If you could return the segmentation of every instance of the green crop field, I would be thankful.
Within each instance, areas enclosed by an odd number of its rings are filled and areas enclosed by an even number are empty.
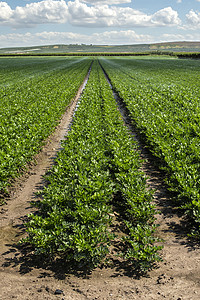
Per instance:
[[[54,129],[58,121],[73,97],[74,97],[77,91],[88,71],[91,61],[90,59],[79,59],[73,58],[55,59],[35,58],[37,59],[18,58],[6,59],[2,58],[0,61],[0,125],[0,195],[6,194],[6,188],[12,180],[34,155],[42,145],[44,141]]]
[[[32,245],[36,254],[53,257],[58,256],[76,264],[93,268],[99,265],[108,255],[113,242],[120,239],[121,245],[118,255],[138,270],[145,271],[153,267],[155,262],[160,260],[158,240],[155,236],[156,227],[155,222],[156,209],[152,203],[153,199],[152,191],[148,189],[145,174],[141,171],[142,161],[139,154],[138,145],[124,124],[111,88],[106,79],[104,72],[108,75],[114,90],[119,94],[121,101],[125,103],[133,123],[141,134],[146,145],[159,162],[160,168],[164,170],[165,179],[178,204],[196,224],[191,234],[199,237],[200,207],[200,146],[200,64],[195,60],[148,56],[146,57],[99,57],[94,59],[89,57],[30,57],[0,58],[0,196],[4,197],[12,181],[41,148],[45,139],[49,136],[81,85],[92,63],[91,72],[73,119],[73,123],[66,139],[62,144],[63,148],[59,153],[54,165],[47,177],[48,184],[41,193],[42,200],[36,203],[38,213],[30,216],[27,226],[28,237],[22,241]],[[111,231],[115,214],[120,217],[121,237]]]
[[[175,59],[148,59],[102,59],[101,62],[109,76],[114,87],[119,93],[120,97],[124,100],[137,127],[144,136],[149,147],[154,155],[159,157],[162,169],[166,172],[166,179],[171,191],[175,193],[176,198],[182,208],[186,209],[187,213],[193,218],[197,225],[199,232],[200,212],[200,125],[200,66],[198,61],[187,60],[183,61]]]

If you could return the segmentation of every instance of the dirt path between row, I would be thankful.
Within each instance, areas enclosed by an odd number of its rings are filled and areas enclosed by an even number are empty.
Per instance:
[[[155,269],[149,272],[147,276],[139,278],[135,277],[117,261],[115,266],[94,270],[89,276],[81,276],[81,274],[75,274],[64,265],[60,264],[46,266],[40,261],[33,260],[30,254],[26,255],[26,251],[15,245],[24,235],[24,227],[23,223],[27,216],[33,209],[29,203],[35,199],[34,193],[42,187],[44,183],[43,175],[52,165],[57,152],[60,148],[60,141],[66,133],[72,120],[73,113],[81,91],[80,89],[79,94],[68,108],[54,134],[48,139],[47,143],[37,157],[37,164],[32,167],[27,175],[19,179],[12,191],[11,196],[7,204],[1,207],[0,222],[0,299],[18,299],[22,300],[37,299],[78,299],[101,299],[162,299],[191,300],[200,299],[200,250],[199,246],[191,243],[187,237],[187,223],[177,209],[173,206],[162,179],[162,175],[156,167],[153,158],[141,145],[141,157],[147,159],[143,166],[143,170],[149,177],[148,181],[149,187],[155,189],[154,200],[161,213],[157,215],[157,221],[160,225],[158,229],[158,235],[164,239],[162,254],[163,261],[159,263]]]

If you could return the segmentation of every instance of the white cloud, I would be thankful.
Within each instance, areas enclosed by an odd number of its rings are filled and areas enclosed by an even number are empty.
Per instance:
[[[82,26],[91,27],[91,26],[100,27],[114,26],[114,22],[112,21],[116,20],[117,22],[117,12],[115,8],[107,6],[108,5],[103,5],[95,7],[89,7],[85,4],[78,1],[73,2],[72,1],[68,2],[68,7],[70,18],[69,22],[74,25],[78,26]]]
[[[162,36],[163,42],[172,41],[183,41],[185,39],[184,35],[178,34],[163,34]]]
[[[12,10],[9,5],[5,2],[0,2],[0,22],[4,22],[10,19],[12,15]]]
[[[71,1],[68,2],[68,7],[70,18],[70,23],[76,26],[97,27],[108,27],[112,26],[129,27],[147,27],[170,26],[174,26],[182,23],[178,17],[178,13],[171,8],[172,7],[165,8],[159,11],[152,15],[148,15],[140,11],[133,9],[129,7],[120,7],[103,5],[88,7],[85,3],[81,3],[77,0],[73,2]]]
[[[122,44],[141,43],[148,43],[152,41],[152,37],[149,35],[138,34],[133,31],[134,30],[129,30],[125,31],[121,30],[122,31],[108,31],[101,33],[96,33],[92,35],[93,40],[94,38],[95,43],[104,44]]]
[[[116,4],[131,3],[131,0],[81,0],[79,1],[95,5],[100,5],[104,4],[111,5]]]
[[[163,34],[160,39],[161,41],[165,42],[170,41],[168,42],[175,41],[195,41],[200,40],[200,34],[196,33],[192,34],[183,34],[185,35],[179,34]]]
[[[151,21],[155,24],[159,26],[174,25],[178,25],[182,22],[181,21],[178,16],[178,13],[171,8],[172,7],[168,7],[163,9],[162,9],[154,14],[152,17]]]
[[[186,15],[187,21],[190,27],[194,29],[196,29],[200,27],[200,12],[195,12],[194,10],[190,10],[190,12]]]
[[[63,0],[58,1],[50,0],[44,0],[39,2],[35,3],[26,4],[24,7],[18,6],[13,11],[7,4],[6,6],[4,2],[0,2],[0,9],[1,7],[0,15],[1,17],[2,5],[3,7],[3,12],[7,17],[6,19],[4,16],[4,24],[7,24],[13,27],[21,27],[34,26],[38,24],[55,23],[65,23],[67,20],[68,10],[66,2]]]
[[[88,6],[87,4],[79,1],[80,0],[70,1],[67,3],[63,0],[43,0],[43,1],[27,4],[23,7],[18,6],[14,11],[4,2],[0,2],[0,20],[2,24],[11,26],[15,28],[20,27],[36,26],[37,24],[58,23],[69,23],[75,26],[92,27],[143,27],[175,26],[181,23],[178,17],[178,13],[170,7],[165,8],[152,15],[148,15],[140,11],[127,7],[110,6],[105,4],[101,5]],[[95,3],[99,2],[101,1],[86,0]],[[112,0],[108,3],[116,3],[116,0]],[[122,1],[127,1],[125,0],[117,0],[117,2]]]
[[[80,34],[69,32],[44,32],[32,34],[33,33],[28,32],[25,34],[18,34],[16,33],[4,35],[0,35],[0,48],[7,47],[12,47],[16,46],[18,47],[26,45],[27,46],[55,44],[78,44],[82,43],[89,44],[106,44],[110,45],[115,44],[148,43],[153,41],[153,38],[149,35],[138,34],[131,30],[125,31],[107,31],[100,33],[95,33],[91,35],[84,34]]]
[[[10,34],[0,35],[0,48],[10,47],[31,46],[36,46],[54,44],[79,44],[83,43],[87,44],[112,45],[135,44],[174,41],[182,41],[186,40],[189,41],[200,40],[200,33],[186,34],[185,35],[179,34],[164,34],[157,37],[150,35],[138,34],[132,30],[121,30],[119,31],[107,31],[100,33],[95,33],[91,35],[74,33],[70,32],[50,32],[32,33],[28,32],[24,34],[20,34],[14,33]]]

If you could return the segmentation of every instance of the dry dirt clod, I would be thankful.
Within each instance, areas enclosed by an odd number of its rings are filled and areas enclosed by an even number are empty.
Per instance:
[[[56,289],[54,294],[56,295],[60,295],[63,294],[64,296],[64,294],[63,290],[59,289]]]

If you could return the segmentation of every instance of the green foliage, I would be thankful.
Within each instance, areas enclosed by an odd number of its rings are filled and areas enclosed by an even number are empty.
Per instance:
[[[153,154],[159,158],[167,175],[166,179],[171,191],[175,192],[182,208],[186,209],[186,213],[194,220],[199,231],[200,209],[200,176],[199,172],[200,162],[199,157],[200,133],[200,88],[199,84],[200,80],[199,66],[198,62],[189,60],[181,61],[177,59],[166,60],[156,59],[148,59],[144,60],[140,59],[117,59],[101,59],[102,63],[114,86],[124,100],[136,125],[146,138],[147,143]]]
[[[129,234],[123,238],[126,244],[126,251],[123,257],[128,260],[134,267],[140,271],[145,272],[145,271],[154,267],[156,261],[160,261],[161,259],[158,253],[158,251],[162,249],[162,245],[161,247],[154,244],[159,240],[153,236],[154,234],[156,226],[149,226],[149,223],[145,224],[139,223],[133,226],[132,222],[125,221],[126,226],[129,232]]]
[[[0,185],[0,194],[4,194],[8,185],[12,179],[16,177],[24,167],[40,149],[44,141],[54,129],[65,110],[67,106],[75,95],[88,70],[91,60],[83,59],[76,59],[56,60],[50,60],[48,65],[46,59],[30,59],[30,61],[22,59],[3,59],[5,64],[0,73],[1,82],[0,89]]]
[[[102,101],[99,95],[99,89],[96,83],[98,75],[94,69],[86,87],[74,119],[72,128],[63,144],[63,150],[58,154],[57,163],[48,177],[49,184],[43,193],[43,199],[38,205],[40,210],[38,215],[32,216],[27,229],[29,236],[28,241],[35,246],[36,253],[41,253],[54,255],[59,254],[67,260],[73,260],[79,265],[83,265],[89,268],[95,267],[108,253],[109,241],[113,238],[108,229],[111,219],[109,215],[111,211],[109,203],[113,193],[114,185],[110,178],[108,167],[108,160],[105,154],[105,148],[104,131],[102,127],[102,111],[101,109]]]
[[[91,269],[99,264],[109,252],[109,246],[115,236],[110,233],[111,218],[113,207],[117,206],[115,196],[119,191],[123,195],[121,204],[126,236],[124,247],[125,252],[118,254],[124,256],[133,266],[144,271],[148,270],[154,262],[160,259],[157,252],[160,248],[153,244],[158,240],[152,237],[156,228],[153,224],[155,211],[151,203],[152,193],[146,189],[146,180],[143,173],[139,169],[141,164],[136,144],[130,136],[123,123],[111,90],[99,65],[95,60],[90,76],[74,118],[72,128],[63,144],[63,150],[59,153],[56,163],[47,179],[49,183],[42,193],[42,199],[37,205],[39,209],[37,215],[31,215],[27,227],[28,236],[25,241],[34,246],[36,254],[59,255],[69,261],[73,261],[77,264]],[[144,234],[148,233],[148,237],[141,239],[141,233],[135,228],[145,228]],[[136,255],[136,249],[140,249],[140,256]]]
[[[131,264],[140,271],[144,272],[153,267],[153,264],[161,259],[157,252],[163,247],[154,245],[159,240],[154,237],[156,227],[154,224],[154,216],[156,212],[154,206],[151,204],[152,200],[152,191],[147,189],[146,179],[144,175],[140,170],[142,161],[140,159],[136,143],[133,139],[124,125],[120,112],[117,109],[117,105],[113,97],[112,92],[109,88],[104,75],[101,72],[100,80],[102,97],[104,101],[104,118],[106,126],[107,137],[106,141],[110,151],[110,165],[114,175],[113,179],[116,186],[116,193],[121,194],[120,203],[113,203],[114,206],[119,206],[120,210],[119,211],[123,219],[125,237],[122,239],[125,241],[124,250],[120,255],[124,257]]]

